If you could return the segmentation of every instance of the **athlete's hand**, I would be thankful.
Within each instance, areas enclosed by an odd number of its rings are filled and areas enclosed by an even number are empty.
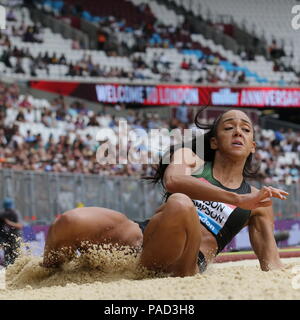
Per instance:
[[[272,205],[272,201],[271,198],[277,198],[282,200],[286,200],[288,195],[288,193],[283,190],[271,187],[264,186],[262,189],[258,190],[254,190],[252,193],[240,195],[237,206],[244,209],[251,210],[255,209],[259,207],[267,207]]]

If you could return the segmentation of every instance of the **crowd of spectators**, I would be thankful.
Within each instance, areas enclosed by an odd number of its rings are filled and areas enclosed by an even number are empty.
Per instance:
[[[161,48],[177,48],[179,51],[185,49],[198,49],[203,50],[205,54],[205,58],[220,59],[220,54],[211,52],[209,48],[203,48],[199,43],[192,41],[191,36],[195,31],[193,25],[186,19],[180,23],[177,27],[160,23],[155,17],[148,4],[142,3],[137,7],[142,17],[142,23],[137,24],[129,23],[124,19],[118,19],[112,16],[102,17],[97,23],[99,28],[98,41],[98,49],[107,51],[108,53],[112,51],[118,52],[121,54],[125,52],[145,52],[146,48],[150,47]],[[287,56],[282,47],[278,46],[276,40],[274,40],[269,48],[265,48],[268,58],[274,62],[274,66],[273,71],[294,71],[290,62],[293,56]],[[259,39],[254,36],[251,45],[245,47],[241,46],[237,52],[244,61],[255,61]],[[82,6],[75,6],[68,3],[65,3],[61,10],[60,15],[63,17],[79,17],[84,18],[84,10]],[[233,26],[226,25],[225,27],[230,29],[229,33],[221,27],[222,32],[234,38]],[[212,25],[219,30],[219,25]],[[129,37],[126,39],[126,32]],[[227,58],[221,57],[225,60]]]
[[[173,63],[166,56],[164,52],[159,53],[155,52],[150,62],[146,63],[142,56],[138,54],[134,55],[131,60],[134,69],[133,76],[134,79],[151,79],[151,73],[160,75],[160,82],[182,82],[181,75],[181,70],[189,71],[190,82],[203,83],[212,83],[243,84],[247,83],[244,72],[235,70],[230,71],[226,71],[223,67],[219,65],[220,60],[218,57],[210,56],[205,57],[205,56],[193,61],[193,59],[183,58],[178,69],[173,72],[171,67]],[[193,73],[197,71],[197,77],[193,79]]]
[[[142,3],[136,7],[136,13],[131,7],[131,15],[138,14],[140,18],[139,21],[134,20],[132,16],[128,15],[129,21],[125,18],[128,13],[124,13],[124,16],[118,18],[112,15],[98,17],[94,22],[98,27],[98,49],[109,51],[114,47],[116,48],[118,41],[122,42],[122,45],[133,51],[145,51],[146,47],[169,48],[188,49],[193,47],[195,44],[191,39],[191,35],[194,31],[192,25],[185,20],[182,24],[177,27],[164,25],[157,20],[151,10],[148,4]],[[82,5],[75,5],[64,1],[64,4],[55,16],[67,20],[69,17],[69,23],[72,24],[74,20],[74,17],[90,20],[89,14],[84,9]],[[129,44],[117,35],[123,32],[126,32],[133,36],[133,43]]]
[[[7,68],[11,68],[14,73],[26,74],[21,59],[26,58],[30,60],[29,68],[31,77],[37,77],[37,69],[41,70],[44,69],[49,76],[49,65],[60,65],[67,66],[69,70],[63,75],[72,77],[76,76],[87,77],[120,78],[129,80],[144,79],[153,79],[153,74],[158,74],[160,82],[182,82],[180,70],[184,70],[192,72],[198,71],[202,74],[194,81],[200,83],[204,82],[213,83],[223,82],[228,83],[246,83],[245,73],[238,71],[227,72],[223,67],[219,65],[220,58],[216,56],[204,56],[198,59],[196,63],[189,59],[184,59],[178,68],[177,72],[171,72],[171,68],[172,62],[167,59],[164,53],[158,54],[155,53],[151,62],[147,64],[141,55],[133,54],[130,58],[132,65],[131,71],[116,67],[109,67],[93,62],[91,55],[83,54],[82,58],[75,62],[69,62],[65,54],[57,55],[54,51],[51,55],[47,52],[39,53],[35,58],[31,53],[29,48],[21,48],[13,47],[10,42],[9,36],[0,33],[0,45],[5,47],[0,57],[0,61],[4,63]],[[11,57],[16,57],[15,63],[12,63]]]
[[[162,120],[157,113],[153,113],[140,111],[126,110],[124,105],[117,106],[114,110],[123,112],[123,116],[112,115],[109,111],[94,112],[81,102],[66,103],[64,97],[59,97],[48,103],[47,107],[41,107],[31,103],[30,97],[20,95],[19,89],[16,84],[7,86],[0,82],[0,168],[7,168],[17,170],[30,170],[52,172],[67,172],[117,176],[148,176],[153,174],[155,165],[139,163],[118,164],[106,164],[101,162],[97,156],[98,149],[105,143],[110,143],[116,147],[112,149],[117,154],[120,147],[117,142],[112,142],[110,133],[101,137],[96,137],[100,129],[112,130],[118,135],[119,120],[127,120],[128,130],[146,130],[155,129],[193,128],[192,118],[189,113],[189,108],[185,106],[178,107],[173,117],[168,120]],[[299,161],[300,147],[300,133],[295,131],[281,129],[277,131],[269,130],[262,130],[257,125],[255,129],[256,133],[257,151],[254,160],[261,163],[259,174],[261,180],[267,183],[275,182],[289,184],[300,181],[300,165]],[[146,145],[140,144],[136,150],[134,156],[143,156],[146,160],[150,155],[150,151]],[[57,135],[51,134],[45,135],[48,129],[55,129],[58,133],[59,127],[61,134]],[[37,124],[40,131],[33,130]],[[93,127],[96,131],[92,132],[88,129]],[[131,144],[129,143],[126,151],[130,150]],[[26,130],[20,130],[27,124]]]
[[[185,70],[190,72],[201,71],[201,75],[196,80],[197,83],[207,82],[212,83],[222,82],[229,83],[247,83],[244,72],[238,71],[227,72],[224,68],[219,65],[221,60],[226,60],[226,58],[210,51],[210,49],[201,47],[199,43],[195,42],[191,39],[191,35],[195,32],[192,25],[185,19],[178,27],[164,25],[155,18],[148,4],[140,4],[138,8],[142,15],[147,15],[147,20],[138,25],[133,25],[127,26],[125,18],[119,21],[115,18],[111,16],[102,18],[98,23],[99,27],[99,39],[98,46],[101,50],[104,49],[109,53],[112,47],[105,47],[105,44],[110,44],[114,43],[120,52],[124,52],[119,47],[126,47],[125,52],[138,53],[145,52],[147,48],[176,48],[179,52],[186,49],[196,49],[203,50],[203,56],[199,57],[196,63],[189,59],[183,59],[182,63],[178,66],[177,72],[171,72],[172,61],[169,61],[164,53],[154,53],[151,64],[147,64],[140,56],[133,54],[131,57],[133,68],[133,72],[128,75],[130,79],[151,79],[151,73],[160,75],[159,81],[164,82],[182,82],[180,70]],[[74,7],[72,13],[80,14],[81,10],[78,12]],[[215,68],[209,68],[206,66],[215,66]],[[126,33],[128,37],[128,41],[126,41]],[[122,37],[118,36],[122,33]]]
[[[270,59],[273,63],[273,71],[280,71],[280,72],[284,71],[288,72],[290,71],[294,71],[293,67],[292,66],[293,55],[292,51],[289,55],[285,53],[283,47],[278,45],[276,40],[274,38],[271,44],[268,48],[268,55]]]
[[[128,70],[121,68],[102,65],[93,61],[92,57],[83,53],[82,58],[72,62],[66,55],[53,52],[51,54],[47,52],[41,53],[37,56],[33,56],[29,48],[23,49],[12,45],[10,37],[19,37],[24,42],[31,42],[44,43],[43,27],[39,24],[27,25],[23,22],[17,27],[12,24],[8,25],[6,30],[0,31],[0,45],[4,47],[0,59],[2,63],[14,73],[29,74],[33,77],[39,76],[37,70],[46,70],[46,75],[50,75],[49,65],[60,65],[68,67],[67,71],[59,76],[69,76],[115,78],[119,78],[131,80],[146,79],[164,82],[179,82],[187,81],[187,78],[182,76],[182,69],[190,74],[189,81],[200,83],[246,83],[245,74],[241,71],[227,72],[220,64],[221,59],[225,59],[217,53],[212,53],[208,48],[204,48],[203,56],[199,57],[197,62],[187,61],[177,65],[174,72],[173,62],[167,60],[163,53],[160,57],[154,57],[151,63],[136,61],[136,53],[145,53],[146,48],[176,48],[180,51],[184,49],[200,49],[200,44],[192,41],[191,36],[194,28],[185,20],[179,27],[165,26],[154,19],[141,25],[127,26],[125,19],[119,20],[113,17],[104,17],[99,22],[98,49],[105,50],[108,56],[128,56],[132,63],[132,67]],[[142,5],[138,8],[144,13],[151,12],[147,5]],[[72,49],[82,49],[78,41],[73,41]],[[29,68],[24,69],[23,58],[29,58]],[[11,22],[16,20],[11,9],[8,13]],[[193,78],[194,71],[202,73]],[[11,57],[17,58],[12,62]],[[140,67],[135,68],[138,62]],[[126,34],[130,39],[126,40]],[[212,65],[216,68],[208,68]],[[67,11],[64,6],[62,10]]]
[[[105,112],[96,113],[88,109],[81,103],[76,101],[68,105],[62,96],[53,100],[47,108],[38,108],[31,103],[27,96],[20,99],[19,89],[17,85],[6,86],[1,83],[0,91],[0,168],[8,168],[16,170],[29,170],[53,172],[69,172],[108,175],[122,175],[131,176],[151,173],[151,167],[139,164],[119,165],[100,165],[97,160],[96,153],[100,143],[89,133],[78,134],[78,131],[84,132],[89,127],[117,129],[117,118]],[[131,128],[139,128],[160,126],[160,120],[154,115],[129,113],[126,119]],[[50,134],[45,140],[42,132],[34,134],[29,128],[22,136],[20,128],[27,123],[31,123],[32,127],[36,124],[42,124],[43,128],[56,129],[63,124],[63,134],[57,138]],[[8,119],[12,111],[16,111],[14,117]]]
[[[257,138],[257,145],[255,158],[260,164],[260,169],[259,173],[260,179],[267,183],[277,182],[289,185],[293,183],[300,182],[300,164],[299,160],[300,150],[300,132],[293,131],[291,128],[288,129],[280,128],[277,130],[257,130],[258,135]]]
[[[33,77],[39,76],[37,70],[45,70],[47,75],[50,75],[49,65],[61,65],[69,67],[59,76],[117,78],[129,80],[154,80],[162,82],[185,82],[229,84],[248,84],[244,71],[226,71],[224,67],[220,65],[220,61],[227,59],[216,52],[211,52],[210,48],[204,48],[197,42],[192,41],[191,36],[195,31],[192,24],[185,20],[177,26],[165,25],[158,21],[147,4],[141,4],[137,7],[142,17],[147,16],[146,20],[139,24],[128,23],[124,18],[117,18],[113,16],[102,16],[97,23],[99,30],[97,37],[99,50],[105,50],[108,56],[128,56],[132,62],[132,67],[129,71],[121,68],[102,65],[94,62],[92,58],[84,55],[76,61],[71,61],[64,55],[59,55],[55,53],[40,53],[37,57],[33,57],[29,49],[25,49],[13,47],[9,36],[20,37],[23,42],[38,43],[44,43],[43,30],[40,24],[26,25],[22,22],[19,28],[10,23],[5,31],[0,32],[0,45],[4,47],[0,60],[8,68],[14,73],[29,74]],[[180,52],[186,49],[201,49],[204,55],[198,58],[197,62],[193,62],[187,58],[183,60],[176,70],[170,68],[172,62],[163,60],[164,56],[159,57],[150,64],[145,62],[137,69],[135,62],[135,53],[144,53],[148,47],[161,48],[176,48]],[[275,39],[268,49],[270,59],[274,62],[273,71],[294,71],[289,62],[292,58],[286,55]],[[61,10],[59,18],[83,17],[85,12],[82,6],[65,3]],[[255,60],[254,50],[250,48],[242,48],[239,53],[243,60]],[[17,19],[12,8],[7,13],[7,21],[15,22]],[[23,58],[30,58],[29,71],[24,69]],[[72,44],[73,49],[81,49],[80,43],[74,40]],[[10,57],[17,57],[12,64]],[[188,72],[189,76],[183,75],[182,71]],[[285,81],[280,80],[279,84],[285,85]],[[193,77],[196,71],[198,76]]]

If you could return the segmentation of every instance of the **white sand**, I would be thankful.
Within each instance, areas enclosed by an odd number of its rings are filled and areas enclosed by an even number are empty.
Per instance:
[[[114,300],[123,299],[148,299],[152,300],[171,299],[254,299],[300,299],[300,289],[294,289],[293,284],[300,288],[300,258],[281,259],[287,265],[284,270],[262,272],[259,268],[257,260],[252,260],[215,264],[210,265],[206,272],[192,277],[177,278],[164,276],[153,277],[138,267],[138,256],[127,255],[115,252],[98,254],[93,253],[92,258],[81,257],[76,261],[68,264],[61,270],[47,270],[39,266],[40,258],[28,256],[19,258],[14,265],[6,269],[6,289],[0,289],[0,299],[59,299],[96,299],[105,300],[110,299]],[[293,273],[295,266],[299,266],[297,273]]]

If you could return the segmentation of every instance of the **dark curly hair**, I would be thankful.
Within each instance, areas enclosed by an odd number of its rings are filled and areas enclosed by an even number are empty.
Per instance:
[[[197,113],[195,117],[194,123],[199,129],[208,130],[204,135],[204,161],[214,163],[215,155],[215,150],[211,149],[210,143],[211,137],[216,137],[217,133],[217,129],[221,119],[224,114],[235,109],[230,109],[223,112],[216,118],[212,124],[205,124],[200,122],[200,114],[208,107],[206,106],[200,109]],[[153,176],[144,178],[155,184],[161,183],[164,188],[163,180],[164,174],[168,164],[163,161],[164,158],[170,159],[175,151],[183,147],[190,147],[195,154],[197,153],[196,144],[196,140],[199,141],[195,136],[189,143],[182,143],[175,145],[171,145],[168,151],[164,154],[159,163]],[[259,165],[253,166],[253,155],[254,154],[250,153],[246,160],[245,165],[243,169],[243,178],[253,179],[257,178],[257,174],[259,169]],[[255,133],[253,129],[254,135],[254,141],[255,139]]]

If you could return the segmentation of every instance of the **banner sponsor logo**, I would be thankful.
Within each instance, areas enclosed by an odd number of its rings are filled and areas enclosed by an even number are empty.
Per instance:
[[[263,90],[243,89],[241,93],[241,97],[240,106],[270,106],[274,107],[278,106],[287,107],[293,106],[298,107],[300,106],[300,90],[287,90],[281,89]]]
[[[112,104],[121,103],[156,106],[176,106],[180,105],[197,106],[223,106],[246,107],[300,107],[300,88],[248,87],[226,87],[204,86],[176,85],[141,85],[110,83],[91,83],[69,82],[43,81],[30,81],[30,88],[48,91],[67,96],[71,96],[96,102]]]
[[[198,88],[189,87],[165,86],[133,86],[114,84],[104,84],[100,85],[96,85],[96,90],[97,98],[99,102],[114,103],[135,103],[151,105],[151,104],[166,105],[175,105],[179,104],[196,105],[200,103],[199,97]]]
[[[231,92],[231,89],[227,88],[223,88],[225,89],[221,89],[217,92],[213,92],[212,95],[212,104],[215,105],[226,105],[237,106],[239,102],[239,93],[235,93]]]

